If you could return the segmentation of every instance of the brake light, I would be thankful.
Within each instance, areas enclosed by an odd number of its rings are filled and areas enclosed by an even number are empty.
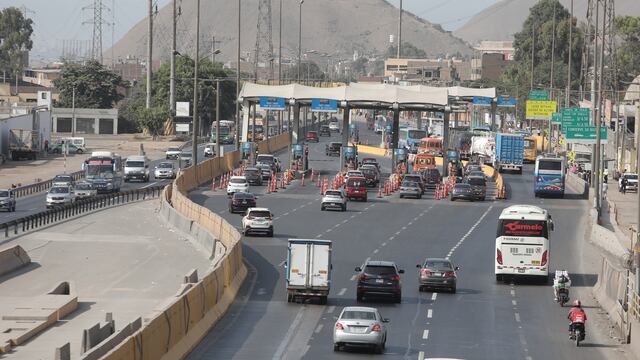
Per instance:
[[[497,251],[497,255],[496,259],[499,265],[502,265],[503,263],[502,254],[500,250],[498,248]]]
[[[361,274],[359,278],[362,281],[368,280],[369,277],[365,274]]]
[[[344,330],[344,326],[341,323],[337,322],[335,326],[336,329],[340,330]]]
[[[247,216],[247,220],[252,220],[255,218],[252,216]]]
[[[272,216],[268,216],[264,219],[271,221],[272,220]]]
[[[444,276],[447,277],[455,277],[456,275],[454,271],[448,271],[446,272],[445,272]]]
[[[548,258],[548,252],[549,251],[545,250],[542,256],[541,265],[541,266],[545,266],[547,264]]]
[[[395,275],[391,277],[392,281],[400,281],[400,277],[399,275]]]
[[[382,330],[381,329],[380,325],[374,325],[371,330],[372,331],[378,332]]]
[[[538,176],[536,179],[537,182],[543,182],[543,180],[541,176]]]
[[[426,269],[421,269],[421,275],[430,275],[432,274],[431,271],[430,271]]]

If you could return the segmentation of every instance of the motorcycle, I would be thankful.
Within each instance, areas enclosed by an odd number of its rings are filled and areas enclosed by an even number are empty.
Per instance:
[[[569,303],[569,289],[565,288],[559,288],[558,291],[557,302],[561,304],[560,305],[562,308],[568,301]]]
[[[586,335],[585,332],[585,327],[584,323],[578,322],[571,324],[572,329],[570,338],[575,341],[577,347],[579,346],[581,341],[584,341]]]

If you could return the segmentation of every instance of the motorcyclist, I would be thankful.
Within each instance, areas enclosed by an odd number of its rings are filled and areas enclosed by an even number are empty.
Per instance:
[[[580,300],[575,300],[571,309],[568,315],[570,322],[569,328],[570,336],[573,336],[574,332],[574,325],[578,323],[586,324],[587,316],[583,309],[581,308],[581,304]]]
[[[571,280],[567,271],[565,270],[556,270],[554,280],[553,282],[554,300],[558,302],[558,297],[559,289],[563,288],[569,291],[571,284]]]

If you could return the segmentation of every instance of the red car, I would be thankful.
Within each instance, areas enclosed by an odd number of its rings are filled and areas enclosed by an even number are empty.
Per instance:
[[[308,142],[319,142],[319,136],[317,132],[315,131],[308,131],[305,136],[305,140]]]
[[[345,186],[347,199],[352,200],[358,199],[365,202],[367,201],[367,197],[368,191],[366,184],[366,179],[362,177],[350,177],[347,181]]]

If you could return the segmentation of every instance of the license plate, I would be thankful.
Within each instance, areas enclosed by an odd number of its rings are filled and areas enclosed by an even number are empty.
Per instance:
[[[354,333],[365,333],[367,329],[367,327],[350,327],[351,332]]]
[[[242,201],[242,204],[247,204],[247,201]]]
[[[538,260],[533,260],[531,261],[532,265],[537,266],[541,265],[540,264],[540,261]]]
[[[438,272],[434,272],[433,275],[437,277],[443,276],[442,275],[442,273]]]
[[[518,273],[525,273],[525,269],[518,269]]]
[[[384,283],[384,280],[382,279],[376,279],[376,283]]]

